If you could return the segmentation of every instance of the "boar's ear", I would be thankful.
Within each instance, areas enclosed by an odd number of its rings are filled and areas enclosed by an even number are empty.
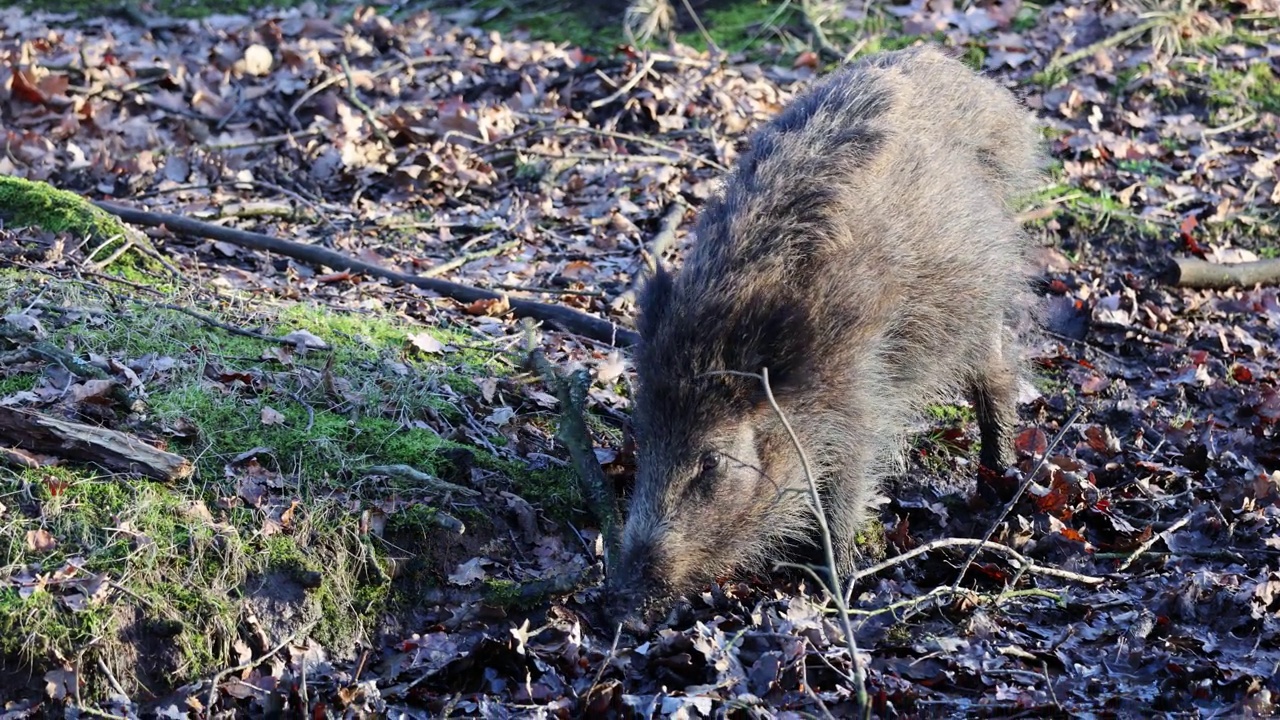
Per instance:
[[[673,277],[659,264],[655,272],[642,286],[638,299],[639,315],[637,325],[642,338],[650,338],[669,310],[673,287]]]

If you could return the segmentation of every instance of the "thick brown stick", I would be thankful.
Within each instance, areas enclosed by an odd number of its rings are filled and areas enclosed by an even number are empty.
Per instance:
[[[329,249],[271,237],[263,234],[215,225],[173,214],[151,212],[96,200],[95,205],[129,223],[152,227],[164,226],[173,231],[229,243],[254,250],[274,253],[317,265],[324,265],[336,270],[349,270],[427,289],[461,302],[469,303],[486,299],[500,299],[503,294],[440,279],[411,275],[353,258]],[[605,343],[625,347],[636,343],[638,334],[609,321],[565,307],[518,298],[508,297],[509,304],[516,315],[551,323],[565,330]]]
[[[137,438],[114,430],[65,420],[18,408],[0,407],[0,436],[6,443],[21,449],[97,464],[114,471],[142,474],[159,480],[168,481],[185,478],[192,474],[193,466],[186,458],[154,448]]]
[[[1225,264],[1212,263],[1193,257],[1180,257],[1172,260],[1165,272],[1165,281],[1180,287],[1211,289],[1226,289],[1236,287],[1250,287],[1257,284],[1268,284],[1280,282],[1280,259],[1266,259],[1248,262]]]

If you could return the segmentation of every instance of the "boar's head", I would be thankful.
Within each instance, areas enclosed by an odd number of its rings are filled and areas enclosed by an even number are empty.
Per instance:
[[[633,420],[636,439],[638,474],[630,499],[618,576],[612,580],[615,614],[639,623],[668,606],[674,596],[693,590],[720,575],[756,566],[780,546],[805,537],[812,525],[800,456],[769,403],[760,379],[743,374],[768,366],[773,390],[784,408],[800,401],[787,393],[796,370],[794,362],[763,340],[787,325],[792,332],[804,324],[784,307],[732,302],[732,307],[717,307],[717,300],[700,298],[693,308],[673,294],[672,277],[660,271],[647,285],[641,301],[641,345],[637,357],[637,387]]]

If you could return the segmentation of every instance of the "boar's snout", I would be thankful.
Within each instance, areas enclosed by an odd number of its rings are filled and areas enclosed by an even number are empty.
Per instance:
[[[635,634],[645,634],[656,617],[664,611],[672,590],[660,550],[651,542],[629,543],[624,547],[622,558],[615,574],[608,579],[610,614],[614,622],[621,622],[625,631]]]

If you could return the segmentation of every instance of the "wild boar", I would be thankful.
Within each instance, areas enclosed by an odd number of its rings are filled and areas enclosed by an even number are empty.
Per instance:
[[[718,193],[701,208],[694,242],[677,274],[658,271],[640,292],[634,417],[638,470],[622,538],[621,573],[611,581],[619,606],[633,609],[691,589],[719,574],[754,568],[816,538],[801,459],[757,379],[734,373],[769,373],[771,389],[811,463],[825,508],[840,574],[854,570],[858,554],[854,538],[882,478],[901,467],[907,430],[925,406],[964,390],[971,397],[980,430],[982,464],[999,471],[1009,464],[1020,365],[1018,345],[1032,306],[1027,238],[1015,216],[1019,201],[1041,181],[1043,164],[1038,123],[1008,90],[935,49],[926,47],[879,54],[845,66],[812,86],[756,133]]]

